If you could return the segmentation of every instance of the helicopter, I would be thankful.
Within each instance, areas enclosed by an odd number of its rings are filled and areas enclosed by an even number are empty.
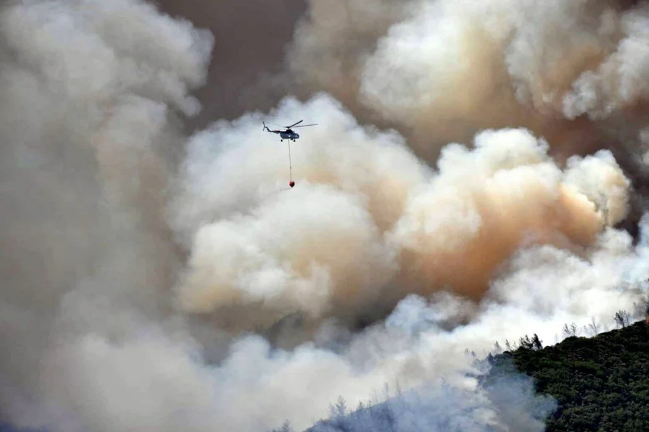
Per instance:
[[[289,185],[292,189],[294,187],[295,183],[292,178],[292,167],[290,147],[290,141],[296,142],[294,141],[299,138],[299,134],[295,133],[291,128],[298,127],[304,127],[318,125],[316,124],[312,124],[297,126],[299,124],[303,122],[303,119],[292,125],[283,127],[286,130],[270,130],[263,121],[263,129],[271,133],[275,133],[280,135],[282,141],[287,140],[288,151],[289,161],[289,179],[290,177]]]
[[[284,129],[286,130],[272,130],[267,127],[264,122],[264,130],[269,131],[267,132],[279,134],[281,138],[281,143],[285,140],[289,140],[295,142],[300,136],[291,129],[293,128],[304,127],[318,125],[316,124],[311,124],[296,126],[304,121],[300,119],[300,121],[290,126],[285,126]]]

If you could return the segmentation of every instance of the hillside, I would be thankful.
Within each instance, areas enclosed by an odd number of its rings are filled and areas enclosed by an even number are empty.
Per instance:
[[[485,360],[492,366],[487,374],[479,378],[480,386],[495,408],[502,413],[510,411],[509,426],[517,430],[555,432],[636,432],[649,430],[649,326],[643,321],[589,338],[572,336],[556,345],[543,348],[541,340],[524,337],[518,349],[489,357]],[[418,392],[407,392],[384,402],[348,410],[342,399],[332,408],[331,417],[315,424],[305,432],[318,432],[415,431],[419,430],[460,431],[468,430],[491,431],[507,430],[507,426],[494,428],[467,414],[465,401],[476,395],[457,391],[452,388],[425,387]],[[294,430],[286,423],[279,431],[287,432]]]
[[[513,352],[508,352],[489,358],[493,366],[486,382],[503,373],[510,373],[513,367],[533,378],[538,393],[550,395],[558,400],[558,409],[547,419],[547,432],[581,431],[617,431],[632,432],[649,430],[649,325],[642,321],[626,327],[600,334],[593,338],[569,337],[557,345],[540,349],[522,347]]]

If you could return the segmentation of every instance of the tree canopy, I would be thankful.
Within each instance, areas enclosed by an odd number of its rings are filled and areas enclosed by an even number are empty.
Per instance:
[[[558,409],[546,420],[547,432],[587,432],[591,431],[606,432],[632,432],[649,430],[649,325],[643,321],[589,338],[572,336],[556,345],[540,349],[532,337],[532,344],[522,343],[518,349],[489,357],[493,367],[486,379],[492,379],[500,373],[508,373],[515,369],[532,377],[535,383],[537,392],[553,396],[558,402]]]

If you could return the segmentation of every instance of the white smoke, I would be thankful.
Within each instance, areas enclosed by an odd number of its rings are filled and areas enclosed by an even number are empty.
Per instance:
[[[47,1],[6,3],[0,11],[0,166],[1,248],[3,286],[0,292],[2,315],[0,372],[2,417],[20,424],[53,426],[62,421],[62,430],[88,416],[103,400],[84,405],[84,393],[93,388],[78,380],[79,394],[65,410],[50,405],[64,404],[74,380],[74,369],[49,372],[48,359],[63,345],[73,348],[58,356],[76,360],[74,348],[84,340],[129,338],[147,316],[167,315],[166,290],[172,286],[175,267],[181,265],[163,220],[166,188],[175,150],[183,142],[173,124],[174,109],[193,114],[197,106],[187,91],[203,83],[212,43],[211,35],[158,13],[151,5],[137,1],[98,2],[81,0],[69,2]],[[139,318],[122,320],[132,314]]]
[[[647,5],[622,3],[609,0],[588,0],[575,2],[491,0],[486,2],[436,0],[403,3],[398,10],[372,8],[373,2],[358,0],[353,10],[374,9],[375,14],[349,14],[350,20],[339,20],[336,29],[324,36],[329,11],[313,1],[291,47],[289,68],[305,93],[328,91],[364,120],[388,122],[409,138],[409,145],[420,155],[431,161],[437,157],[439,148],[451,141],[466,141],[484,128],[525,127],[549,139],[554,153],[563,156],[614,145],[630,131],[637,132],[646,126],[641,114],[646,103],[644,26]],[[354,39],[354,49],[350,51],[340,48],[346,39]],[[328,74],[333,65],[344,65],[344,74]],[[337,76],[335,80],[322,79],[322,75]],[[589,123],[586,118],[606,121]],[[317,44],[312,41],[338,41]]]
[[[649,20],[649,8],[646,4],[642,4],[637,7],[622,14],[619,18],[616,29],[621,35],[615,47],[610,53],[598,66],[596,70],[584,72],[574,81],[572,91],[564,96],[563,107],[565,115],[570,118],[585,114],[594,119],[604,118],[617,111],[640,102],[646,102],[649,97],[649,89],[644,79],[649,73],[649,33],[646,28]],[[603,15],[601,27],[611,32],[615,29],[613,18],[609,15]]]
[[[202,132],[191,141],[180,194],[173,214],[180,233],[193,240],[188,272],[178,289],[180,302],[188,311],[209,312],[233,305],[258,305],[276,312],[275,319],[297,310],[316,318],[350,313],[358,315],[416,291],[427,295],[449,284],[455,291],[479,298],[499,265],[529,238],[573,248],[589,245],[603,226],[615,224],[626,216],[628,181],[608,152],[570,160],[564,172],[547,156],[547,144],[524,130],[487,131],[477,136],[474,151],[455,143],[443,149],[437,174],[425,168],[394,133],[383,134],[355,125],[349,115],[327,96],[318,96],[304,105],[288,100],[271,119],[277,122],[302,117],[324,119],[326,127],[305,132],[309,136],[291,150],[297,185],[292,191],[279,182],[287,179],[286,147],[270,137],[265,144],[255,116],[241,119],[234,125],[219,124],[209,133]],[[256,319],[246,315],[247,327]],[[261,178],[273,179],[265,185]]]
[[[644,293],[639,283],[648,277],[646,236],[634,247],[630,234],[613,227],[628,216],[632,184],[609,150],[571,158],[564,165],[551,157],[552,138],[526,129],[534,122],[513,114],[526,97],[545,102],[544,93],[516,61],[516,51],[528,36],[547,50],[545,39],[521,31],[533,7],[544,8],[548,17],[576,14],[557,2],[500,13],[514,2],[490,2],[467,9],[445,1],[390,4],[311,2],[310,16],[319,24],[314,34],[307,18],[296,33],[311,39],[297,41],[303,52],[342,53],[333,73],[293,64],[297,80],[329,90],[302,101],[287,95],[271,113],[251,112],[231,121],[221,120],[185,139],[179,130],[179,115],[194,115],[199,108],[189,92],[203,84],[214,38],[189,23],[168,17],[140,0],[11,3],[0,10],[1,233],[0,343],[5,354],[0,359],[0,411],[15,425],[70,431],[265,430],[288,420],[300,430],[327,416],[329,405],[342,395],[351,407],[369,399],[387,383],[424,391],[427,405],[440,416],[449,397],[458,402],[459,425],[508,425],[515,431],[542,427],[530,408],[531,392],[522,388],[518,413],[500,402],[509,397],[502,388],[489,396],[461,397],[477,388],[472,375],[480,373],[467,349],[484,356],[498,343],[535,333],[547,344],[561,341],[563,324],[587,325],[594,318],[603,330],[611,328],[616,310],[634,311]],[[415,128],[417,137],[445,144],[434,167],[417,158],[409,135],[362,124],[353,113],[360,107],[358,101],[393,122]],[[262,123],[290,124],[301,119],[319,126],[298,130],[302,136],[292,147],[289,171],[288,145],[262,130]],[[496,77],[501,84],[516,80],[503,97],[504,110],[492,109],[490,85]],[[644,16],[641,9],[603,14],[610,19]],[[608,27],[586,38],[610,47]],[[516,42],[510,42],[507,68],[502,57],[509,34],[517,30]],[[461,117],[471,127],[445,128],[445,121]],[[333,20],[335,10],[344,11],[348,20]],[[606,105],[604,92],[591,111]],[[561,96],[548,103],[559,113]],[[533,56],[532,66],[547,64]],[[443,378],[451,389],[434,384]]]
[[[366,408],[363,404],[353,411],[348,411],[343,399],[339,400],[332,410],[332,417],[319,422],[307,431],[312,432],[325,431],[329,432],[346,431],[357,432],[374,430],[413,431],[427,430],[432,431],[462,431],[469,430],[494,432],[516,430],[539,431],[545,430],[544,418],[556,408],[556,402],[550,398],[534,395],[534,386],[529,377],[512,375],[510,376],[498,376],[490,384],[457,386],[438,381],[429,383],[417,389],[398,394],[386,401]],[[345,416],[346,411],[351,413]]]

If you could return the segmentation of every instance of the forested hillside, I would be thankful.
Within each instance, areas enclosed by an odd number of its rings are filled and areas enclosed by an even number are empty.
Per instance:
[[[594,338],[570,337],[556,345],[539,349],[538,345],[527,343],[512,352],[507,352],[489,359],[493,366],[486,381],[504,373],[510,373],[513,368],[534,378],[537,392],[553,396],[558,402],[558,409],[546,420],[547,432],[589,431],[632,432],[649,431],[649,327],[644,320],[620,329],[600,334]]]
[[[515,424],[514,430],[529,430],[551,432],[649,432],[649,326],[644,320],[630,325],[621,315],[618,324],[622,327],[590,338],[571,336],[557,345],[545,347],[536,335],[521,339],[517,348],[494,356],[490,354],[486,360],[491,366],[488,373],[480,378],[480,386],[492,407],[501,413],[510,411],[509,425]],[[477,430],[482,431],[500,431],[504,429],[472,421],[464,407],[473,394],[455,392],[450,387],[445,389],[426,388],[419,392],[402,394],[387,401],[349,411],[341,399],[332,409],[331,417],[315,424],[308,432],[414,431],[418,430],[447,431]],[[290,425],[286,423],[280,431],[291,431]],[[526,404],[526,410],[517,409]],[[481,403],[475,403],[474,408],[480,407]]]

